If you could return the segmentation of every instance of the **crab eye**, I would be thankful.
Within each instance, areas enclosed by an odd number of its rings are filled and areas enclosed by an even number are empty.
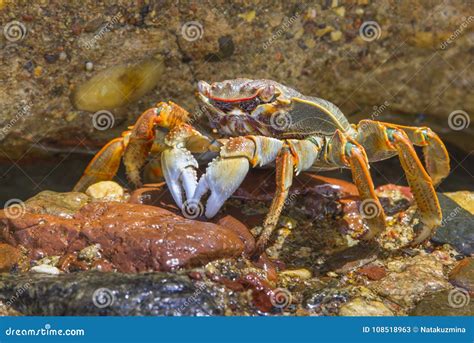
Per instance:
[[[239,106],[242,110],[246,112],[250,112],[254,110],[261,102],[259,98],[257,97],[246,101],[240,102]]]
[[[261,89],[259,93],[259,97],[261,98],[263,102],[268,103],[266,102],[271,102],[274,97],[275,99],[275,87],[272,85],[267,85]]]

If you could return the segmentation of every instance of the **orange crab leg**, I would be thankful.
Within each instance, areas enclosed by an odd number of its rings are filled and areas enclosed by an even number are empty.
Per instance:
[[[437,134],[427,127],[414,127],[397,125],[381,122],[382,125],[389,128],[403,130],[407,135],[410,141],[415,145],[422,146],[424,159],[426,168],[432,180],[434,185],[438,185],[449,173],[450,169],[450,161],[449,154],[445,146]]]
[[[359,142],[365,146],[372,153],[398,154],[403,169],[419,210],[423,226],[421,231],[411,244],[417,244],[426,239],[430,234],[432,229],[441,223],[442,214],[436,193],[433,185],[433,181],[426,171],[418,157],[408,134],[404,131],[406,127],[399,127],[370,120],[360,121],[358,129],[363,125],[365,133],[359,135]],[[447,156],[445,165],[439,158],[433,159],[432,155],[428,155],[427,160],[432,162],[427,164],[431,169],[434,174],[433,178],[442,179],[449,171],[449,159]],[[431,145],[427,145],[428,149],[434,149],[439,152],[445,150],[443,143],[431,143]],[[415,137],[419,134],[414,130],[408,130],[411,134],[413,139],[420,144],[429,144]],[[433,133],[428,132],[427,136],[436,142],[440,139]],[[372,156],[369,153],[369,159],[378,160],[378,156]]]
[[[289,190],[292,184],[295,162],[295,158],[292,154],[289,147],[286,144],[280,151],[276,160],[276,188],[274,197],[269,211],[263,225],[263,229],[258,239],[254,256],[259,257],[263,251],[273,231],[276,226],[288,195]]]
[[[110,180],[114,177],[118,170],[123,152],[126,139],[123,137],[116,138],[107,143],[94,157],[85,170],[82,176],[72,191],[83,192],[92,184],[101,181]]]

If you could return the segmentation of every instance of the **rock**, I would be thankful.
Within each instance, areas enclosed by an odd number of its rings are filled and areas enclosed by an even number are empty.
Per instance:
[[[216,224],[187,219],[161,208],[137,204],[96,202],[84,206],[71,219],[43,214],[27,214],[17,219],[9,219],[0,213],[0,239],[13,245],[21,245],[28,249],[30,258],[37,259],[45,256],[70,254],[75,253],[91,245],[100,244],[102,256],[121,272],[140,272],[150,270],[171,270],[183,266],[192,266],[201,265],[218,258],[238,257],[244,250],[244,244],[236,233]]]
[[[454,286],[462,288],[470,292],[474,297],[474,257],[469,257],[471,258],[466,258],[459,262],[457,266],[452,270],[449,276],[449,280]]]
[[[386,272],[384,267],[375,265],[368,265],[363,267],[358,270],[358,273],[366,276],[371,280],[379,280],[386,276]]]
[[[76,192],[70,192],[62,193],[50,191],[42,191],[33,197],[25,201],[26,208],[28,212],[42,214],[49,214],[66,218],[71,218],[73,214],[77,212],[81,207],[87,204],[90,200],[88,196],[82,193]]]
[[[36,273],[49,274],[54,275],[58,275],[60,274],[60,270],[57,268],[56,267],[44,264],[40,265],[38,265],[31,268],[30,271]]]
[[[142,61],[136,64],[115,66],[106,69],[98,73],[90,79],[77,87],[72,96],[72,102],[75,108],[92,112],[114,109],[135,101],[153,89],[161,79],[164,69],[163,61],[161,57],[157,57]]]
[[[437,228],[432,240],[433,241],[440,244],[448,243],[455,247],[460,252],[468,256],[474,253],[474,215],[468,210],[472,210],[472,202],[467,201],[468,197],[472,197],[472,193],[467,194],[463,192],[463,193],[455,196],[452,192],[449,197],[438,192],[438,196],[443,214],[443,219],[440,227]],[[458,203],[452,199],[460,200],[458,199],[465,199]],[[463,206],[467,206],[466,210]]]
[[[298,278],[302,280],[306,280],[311,278],[312,276],[312,272],[307,269],[301,268],[299,269],[293,269],[285,270],[279,273],[279,276],[294,278]]]
[[[450,288],[449,284],[446,280],[443,271],[443,264],[438,261],[434,258],[428,255],[420,255],[404,260],[397,260],[388,265],[390,271],[387,276],[378,281],[371,283],[369,287],[380,295],[400,305],[409,307],[414,305],[415,302],[421,299],[424,295],[445,289]]]
[[[0,272],[8,272],[19,262],[21,255],[20,251],[16,248],[8,244],[0,243]]]
[[[447,290],[426,295],[409,314],[412,316],[472,316],[474,313],[474,302],[466,294],[462,293],[455,289]]]
[[[339,311],[342,305],[349,301],[350,293],[347,289],[323,288],[325,289],[318,290],[305,295],[303,301],[303,307],[314,313],[318,315],[336,315]]]
[[[124,191],[122,187],[115,182],[111,181],[101,181],[89,186],[85,192],[88,195],[94,200],[109,201],[122,201],[124,198]]]
[[[339,313],[340,316],[393,316],[394,313],[381,302],[372,300],[366,300],[362,298],[358,297],[341,306]]]
[[[48,16],[41,16],[41,3],[19,2],[2,9],[2,22],[8,22],[10,18],[21,18],[21,13],[37,12],[42,21],[35,34],[27,34],[14,53],[5,50],[5,55],[16,65],[28,60],[41,61],[45,53],[62,49],[69,53],[74,52],[69,63],[47,64],[47,74],[53,76],[56,82],[32,83],[35,96],[31,120],[17,123],[15,132],[29,132],[31,140],[20,134],[11,134],[2,144],[2,153],[12,158],[18,158],[49,131],[47,139],[64,148],[72,147],[70,138],[92,138],[101,146],[122,130],[108,130],[97,135],[89,117],[80,112],[73,124],[55,116],[49,109],[69,110],[70,102],[68,96],[52,97],[51,90],[60,83],[67,89],[82,84],[89,75],[82,69],[85,61],[93,61],[96,69],[111,68],[147,57],[158,51],[166,55],[161,82],[139,101],[116,96],[121,92],[112,90],[115,83],[126,95],[130,87],[120,87],[122,83],[133,84],[125,73],[123,82],[99,82],[107,92],[100,96],[98,91],[87,92],[91,97],[78,102],[93,112],[108,106],[125,105],[122,128],[132,125],[139,113],[161,100],[172,99],[189,110],[195,107],[193,96],[195,80],[220,80],[230,77],[254,75],[259,71],[268,78],[291,85],[302,93],[331,100],[345,113],[359,115],[351,120],[376,116],[377,120],[411,124],[416,123],[418,113],[425,113],[426,117],[421,124],[430,126],[446,135],[450,141],[468,151],[472,150],[472,126],[461,131],[450,130],[447,124],[448,115],[456,108],[472,114],[474,109],[465,87],[474,78],[469,66],[473,42],[468,32],[445,44],[456,29],[468,23],[465,18],[471,8],[468,2],[441,3],[426,7],[424,2],[360,1],[365,3],[362,17],[360,6],[323,7],[318,4],[300,7],[301,1],[292,0],[283,3],[261,2],[242,12],[231,3],[221,3],[213,13],[204,3],[184,2],[177,12],[173,2],[149,4],[150,10],[143,26],[137,27],[140,20],[131,14],[139,15],[142,2],[131,3],[121,9],[124,13],[119,24],[110,26],[95,46],[83,46],[78,42],[94,40],[95,33],[85,29],[97,18],[91,18],[91,13],[105,13],[107,6],[102,3],[91,3],[85,12],[80,3],[49,9]],[[0,95],[5,122],[12,121],[18,112],[17,106],[24,98],[25,80],[19,79],[17,68],[5,68],[0,76],[10,87]],[[381,37],[371,42],[361,40],[359,29],[363,21],[376,20],[380,28]],[[195,27],[199,33],[189,41],[181,32],[184,23],[189,21],[189,12],[199,24]],[[453,83],[449,88],[442,87],[443,81],[455,79],[462,72],[466,82]],[[317,41],[310,55],[306,54],[301,43],[310,40]],[[394,59],[388,59],[403,41],[406,53]],[[340,31],[344,36],[335,44],[329,37],[330,31]],[[163,12],[167,14],[166,26],[176,30],[164,30],[161,25]],[[48,44],[35,44],[42,35],[49,36]],[[209,60],[209,56],[226,57],[231,53],[233,58]],[[374,111],[373,107],[385,103],[384,111]],[[314,76],[323,69],[325,74],[319,75],[316,90]],[[66,30],[62,18],[70,18],[70,24]],[[401,113],[396,118],[390,117],[389,113]],[[395,100],[386,94],[399,94]],[[274,59],[279,52],[285,59]],[[257,19],[250,20],[254,11]],[[338,68],[326,68],[336,64]],[[240,17],[245,12],[251,14]]]
[[[0,273],[0,283],[2,290],[0,294],[0,300],[7,301],[11,299],[21,290],[21,296],[11,302],[11,306],[16,310],[26,315],[43,316],[56,316],[75,315],[79,316],[102,315],[125,316],[164,316],[192,316],[223,315],[223,310],[217,306],[204,285],[197,287],[187,277],[169,273],[155,273],[133,274],[93,272],[83,272],[56,276],[36,274],[19,275],[13,277]]]
[[[89,246],[81,250],[78,255],[78,258],[84,260],[88,262],[92,262],[101,258],[102,256],[100,251],[101,247],[98,243],[93,245]]]

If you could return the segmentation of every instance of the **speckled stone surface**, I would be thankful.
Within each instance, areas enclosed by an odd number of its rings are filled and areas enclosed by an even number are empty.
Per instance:
[[[93,1],[62,3],[39,1],[33,3],[5,1],[0,2],[0,22],[7,23],[16,20],[22,23],[25,32],[20,39],[7,40],[4,35],[0,35],[0,101],[1,105],[0,122],[4,129],[0,133],[0,156],[16,158],[27,152],[33,155],[44,153],[38,142],[47,149],[96,149],[130,125],[142,111],[161,100],[173,100],[190,110],[195,108],[194,89],[197,79],[212,81],[238,77],[269,78],[289,85],[306,94],[325,98],[335,103],[354,121],[369,117],[414,125],[428,124],[450,141],[468,150],[472,149],[472,139],[459,140],[472,134],[472,127],[461,131],[450,130],[447,125],[447,115],[457,109],[473,114],[474,98],[468,94],[473,79],[472,56],[472,24],[452,39],[453,33],[460,28],[470,10],[469,2],[415,1],[406,2],[380,1],[288,1],[275,3],[264,1],[245,1],[236,3],[217,1],[181,2],[177,7],[173,1],[107,1],[100,3]],[[115,120],[113,128],[101,131],[93,128],[92,113],[75,109],[70,99],[75,88],[101,71],[114,66],[138,62],[154,56],[163,56],[164,70],[157,86],[145,96],[112,111]],[[374,35],[364,40],[358,30],[367,22],[377,22]],[[193,22],[194,32],[187,30]]]

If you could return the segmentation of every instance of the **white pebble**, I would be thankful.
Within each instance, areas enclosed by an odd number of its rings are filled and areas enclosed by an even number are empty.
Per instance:
[[[43,264],[41,265],[35,266],[30,269],[31,272],[47,274],[53,275],[57,275],[61,273],[59,269],[53,266]]]
[[[93,63],[91,62],[86,62],[85,67],[87,71],[92,71],[94,67]]]
[[[67,55],[64,51],[60,53],[59,58],[62,62],[63,61],[67,59]]]

